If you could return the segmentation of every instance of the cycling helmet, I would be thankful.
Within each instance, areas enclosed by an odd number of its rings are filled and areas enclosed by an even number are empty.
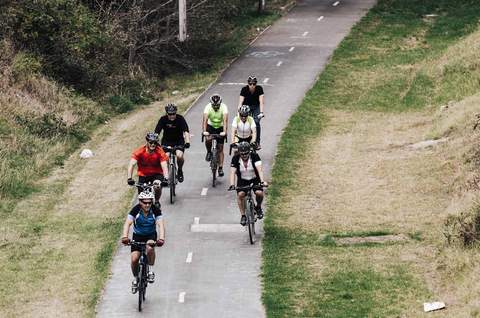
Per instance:
[[[247,83],[250,84],[257,84],[257,80],[256,76],[252,75],[251,74],[248,78]]]
[[[138,194],[138,199],[140,200],[149,199],[153,200],[154,198],[154,193],[151,191],[144,191]]]
[[[250,111],[250,107],[247,105],[242,105],[239,109],[238,111],[239,115],[245,117],[249,115]]]
[[[220,106],[222,102],[222,99],[220,95],[218,94],[213,94],[210,98],[211,105],[212,105],[214,109],[218,109]]]
[[[145,136],[147,142],[151,143],[154,142],[158,143],[158,134],[157,134],[153,132],[149,132],[148,134],[147,132],[146,138]]]
[[[165,106],[165,110],[168,115],[171,115],[176,114],[177,110],[177,106],[172,103],[170,103]]]
[[[238,150],[240,154],[246,154],[250,153],[251,148],[249,143],[245,141],[238,143]]]

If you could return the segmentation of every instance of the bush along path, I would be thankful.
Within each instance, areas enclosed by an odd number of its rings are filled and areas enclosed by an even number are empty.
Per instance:
[[[460,5],[453,1],[393,1],[380,1],[353,29],[350,35],[344,39],[314,86],[307,94],[283,134],[275,161],[268,205],[269,212],[266,220],[262,270],[265,289],[263,298],[269,317],[299,316],[304,317],[423,317],[423,302],[440,300],[447,303],[447,309],[436,314],[442,317],[470,317],[478,315],[478,307],[474,300],[480,287],[474,278],[478,272],[478,252],[470,237],[458,231],[462,226],[473,229],[478,209],[474,202],[479,193],[474,181],[478,176],[478,132],[473,130],[478,111],[479,69],[472,61],[476,55],[475,44],[480,35],[475,17],[480,11],[479,3],[471,1]],[[386,242],[361,239],[367,237],[383,237],[387,235],[402,236],[403,240]],[[418,147],[419,142],[435,139],[442,140],[427,147]],[[461,246],[464,238],[470,240],[468,250]],[[300,156],[298,149],[307,150]],[[343,244],[348,237],[350,244]]]

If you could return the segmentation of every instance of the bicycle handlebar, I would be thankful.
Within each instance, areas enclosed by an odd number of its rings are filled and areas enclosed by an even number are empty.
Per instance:
[[[250,183],[252,184],[246,186],[240,187],[235,187],[231,189],[228,189],[228,191],[238,190],[243,191],[249,191],[255,188],[266,188],[269,186],[263,183],[257,184]]]
[[[156,245],[155,241],[154,243],[141,242],[137,242],[133,240],[130,240],[128,244],[126,245],[133,246],[137,246],[139,247],[148,245],[152,247],[155,247]]]
[[[173,146],[162,146],[162,148],[165,152],[169,152],[172,153],[176,151],[177,150],[181,150],[182,148],[182,146],[175,145],[175,146],[171,147]]]

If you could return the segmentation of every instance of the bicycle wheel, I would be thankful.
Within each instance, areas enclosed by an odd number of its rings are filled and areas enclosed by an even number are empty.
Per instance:
[[[215,151],[212,156],[212,160],[210,165],[212,173],[212,187],[215,187],[216,185],[216,178],[217,170],[218,166],[217,161],[218,160],[217,157],[216,151]]]
[[[247,200],[246,213],[247,221],[249,236],[250,244],[254,244],[255,240],[255,222],[253,212],[253,205],[251,201],[249,200]]]
[[[142,303],[144,299],[144,289],[143,272],[143,264],[139,264],[139,269],[137,281],[138,283],[138,311],[141,312],[142,310]]]
[[[169,184],[170,194],[170,203],[172,204],[174,203],[175,189],[176,171],[175,166],[175,162],[172,160],[169,167],[169,173],[170,180]]]

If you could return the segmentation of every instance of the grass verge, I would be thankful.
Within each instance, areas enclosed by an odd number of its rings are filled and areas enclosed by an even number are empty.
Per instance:
[[[297,149],[310,149],[311,145],[320,146],[323,135],[336,116],[364,113],[374,111],[395,117],[397,113],[410,113],[428,110],[451,101],[459,101],[479,91],[480,68],[471,62],[477,56],[475,44],[480,35],[476,18],[480,12],[480,3],[471,0],[461,4],[455,1],[380,0],[374,8],[353,28],[349,36],[344,39],[314,86],[307,94],[296,112],[291,118],[279,143],[268,200],[268,216],[265,221],[265,233],[262,268],[264,289],[263,298],[268,317],[355,317],[420,316],[421,301],[431,296],[431,288],[427,288],[423,277],[438,277],[427,269],[429,261],[418,262],[418,253],[426,249],[424,239],[430,243],[438,238],[429,222],[424,222],[419,232],[413,218],[405,219],[405,230],[414,240],[404,245],[389,244],[384,246],[368,244],[337,248],[332,238],[339,233],[391,233],[403,228],[398,221],[387,220],[383,223],[365,221],[360,229],[345,224],[322,220],[323,214],[318,214],[311,218],[312,225],[307,227],[289,222],[296,213],[303,217],[302,211],[292,209],[296,204],[288,205],[300,194],[292,189],[302,189],[302,197],[319,198],[320,187],[310,189],[307,184],[313,180],[292,177],[292,168],[300,176],[311,174],[302,160],[310,160],[307,154],[299,161]],[[427,126],[428,119],[411,123],[396,130],[407,131],[416,125]],[[349,127],[341,127],[350,132],[370,122],[355,122]],[[386,134],[378,139],[386,139],[390,127],[380,127],[376,134]],[[447,189],[449,182],[445,179],[433,180]],[[340,221],[352,217],[344,211],[345,215],[331,220]],[[338,140],[333,138],[335,152],[340,152]],[[389,144],[386,153],[402,147]],[[418,158],[409,154],[408,160],[418,163]],[[451,177],[452,171],[445,168],[445,174]],[[317,239],[320,234],[328,234],[332,232],[321,240]],[[429,194],[416,192],[411,197]],[[443,195],[449,194],[445,188]]]

